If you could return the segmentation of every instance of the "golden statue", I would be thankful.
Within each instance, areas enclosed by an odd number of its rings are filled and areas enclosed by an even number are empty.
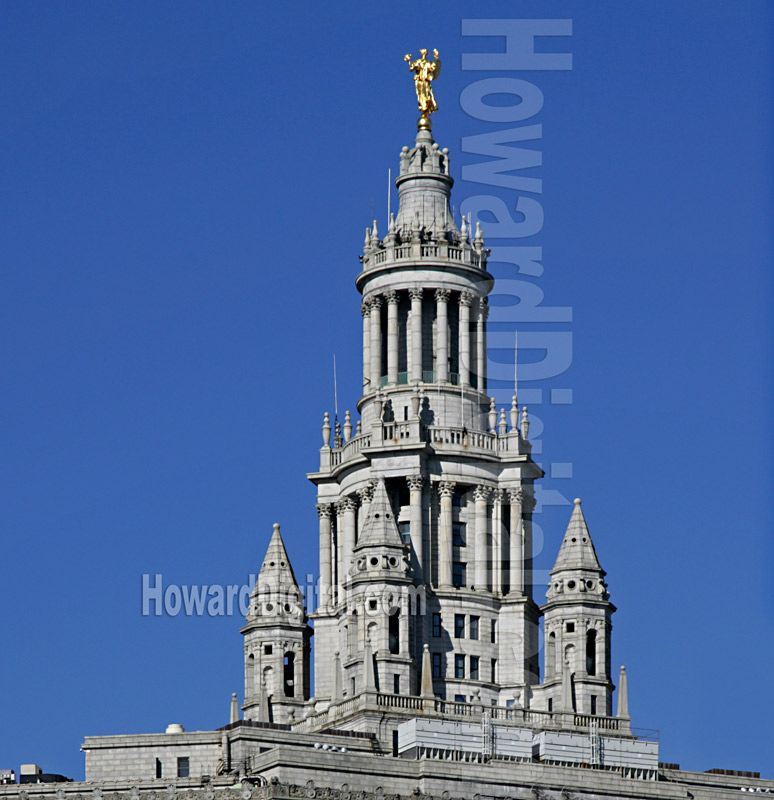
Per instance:
[[[439,76],[441,67],[438,49],[433,49],[434,61],[427,60],[428,49],[420,49],[420,59],[412,61],[412,54],[406,54],[403,59],[408,62],[410,71],[414,73],[414,79],[418,105],[421,115],[418,125],[419,130],[430,130],[432,126],[429,115],[437,111],[437,105],[432,88],[432,81]]]

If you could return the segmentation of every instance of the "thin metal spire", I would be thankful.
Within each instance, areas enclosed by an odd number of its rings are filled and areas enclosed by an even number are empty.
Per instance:
[[[389,228],[391,208],[391,168],[388,168],[388,181],[387,204],[387,218],[388,234],[389,232]]]
[[[338,422],[338,406],[337,383],[336,356],[334,352],[333,357],[333,366],[334,388],[334,403],[335,417],[334,422]]]

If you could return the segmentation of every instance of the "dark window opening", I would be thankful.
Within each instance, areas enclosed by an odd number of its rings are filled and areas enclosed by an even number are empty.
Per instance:
[[[462,495],[459,493],[454,493],[452,499],[452,506],[458,508],[462,507]]]
[[[410,533],[410,522],[404,522],[399,523],[399,528],[401,539],[404,544],[410,544],[411,540]]]
[[[453,522],[453,545],[459,547],[463,547],[466,545],[465,534],[465,523],[461,522]]]
[[[586,638],[586,670],[588,675],[592,676],[596,675],[596,630],[588,630]]]
[[[479,622],[480,618],[477,616],[471,616],[469,623],[469,638],[473,640],[478,640],[479,636]]]
[[[479,680],[479,656],[470,656],[470,674],[469,676],[471,680]]]
[[[454,587],[460,588],[466,586],[466,564],[462,562],[453,562],[453,569],[452,582]]]
[[[491,621],[491,630],[490,637],[491,643],[496,643],[497,639],[497,622],[494,618]]]
[[[548,711],[551,712],[553,711],[553,703],[552,698],[549,698],[548,701]]]
[[[398,731],[394,730],[392,733],[392,753],[393,757],[398,757],[399,754],[398,749]]]
[[[465,677],[465,656],[461,654],[455,654],[454,667],[455,678],[461,679]]]
[[[460,694],[456,694],[454,698],[454,701],[460,703],[465,703],[466,699],[465,695]]]
[[[491,679],[492,683],[497,683],[497,659],[491,659]]]
[[[590,695],[590,715],[597,715],[597,697],[594,695]]]
[[[432,672],[433,678],[443,678],[442,654],[438,653],[432,653]]]
[[[575,626],[574,622],[567,622],[566,625],[566,632],[569,633],[573,633],[575,630]]]
[[[432,615],[432,637],[440,637],[442,634],[441,613],[434,612]]]
[[[393,674],[393,694],[400,694],[400,674]]]
[[[400,619],[399,610],[396,609],[389,617],[389,652],[392,654],[398,654],[400,651]]]
[[[155,763],[155,771],[156,779],[163,779],[163,770],[162,763],[160,759],[156,758]]]
[[[464,638],[465,624],[465,616],[461,614],[455,614],[455,631],[454,635],[456,639]]]
[[[293,652],[289,652],[284,655],[283,676],[283,685],[284,695],[287,697],[294,697],[295,695],[294,667],[295,661],[295,655]]]
[[[264,646],[264,654],[267,655],[272,655],[273,651],[273,646],[270,644]]]
[[[189,777],[190,773],[190,766],[189,757],[177,757],[177,777],[181,778],[185,778]]]

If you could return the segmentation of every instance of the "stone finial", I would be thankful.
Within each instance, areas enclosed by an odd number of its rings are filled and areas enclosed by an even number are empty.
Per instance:
[[[630,719],[628,700],[628,684],[625,666],[620,667],[616,718]]]
[[[490,398],[490,408],[488,413],[489,431],[496,434],[497,415],[495,398]]]
[[[350,411],[346,409],[345,414],[345,420],[343,428],[344,441],[346,442],[350,440],[352,435],[352,427]]]
[[[521,427],[521,434],[523,439],[527,441],[528,439],[530,424],[528,416],[528,410],[525,405],[522,410]]]
[[[237,693],[232,693],[230,708],[230,725],[239,721],[239,706],[238,702]]]
[[[371,237],[371,233],[370,228],[366,227],[365,232],[364,251],[369,253],[372,248]]]
[[[334,431],[334,448],[340,448],[343,442],[342,438],[341,427],[341,423],[336,420]]]
[[[429,646],[426,642],[423,647],[420,696],[428,698],[432,698],[434,695],[433,688],[431,656]]]
[[[362,422],[360,418],[356,421],[356,426],[355,435],[358,436],[361,434],[362,430]]]
[[[371,239],[373,247],[379,245],[379,237],[378,233],[377,220],[373,219],[373,226],[371,234]]]
[[[510,419],[511,431],[514,432],[516,431],[518,427],[519,413],[517,399],[516,395],[513,395],[512,402],[510,412]]]
[[[333,682],[331,700],[333,704],[340,702],[343,698],[341,668],[340,655],[338,651],[334,652],[333,673]]]
[[[500,412],[498,431],[499,435],[505,435],[507,432],[507,424],[506,420],[505,409],[501,407]]]
[[[331,428],[329,414],[328,412],[324,412],[324,420],[322,428],[323,445],[327,448],[330,446],[331,432]]]

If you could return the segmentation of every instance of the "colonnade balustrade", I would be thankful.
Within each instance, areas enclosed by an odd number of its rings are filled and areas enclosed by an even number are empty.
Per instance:
[[[486,392],[486,321],[489,309],[486,298],[480,298],[470,292],[438,288],[434,290],[415,287],[403,290],[392,290],[367,297],[361,305],[363,320],[363,390],[366,395],[380,388],[412,383],[430,383],[449,384]],[[423,324],[423,308],[427,311],[426,296],[434,299],[435,340],[429,357],[425,339],[428,325]],[[450,341],[450,310],[455,305],[458,324],[457,340]],[[401,318],[400,306],[404,297],[410,301],[410,306]],[[453,373],[449,367],[454,360],[458,371]],[[386,305],[386,319],[381,309]],[[401,372],[401,363],[407,368]]]

